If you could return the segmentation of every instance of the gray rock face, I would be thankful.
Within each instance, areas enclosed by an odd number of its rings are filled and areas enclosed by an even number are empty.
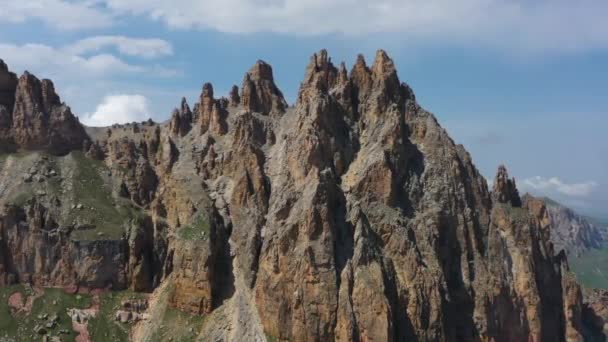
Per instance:
[[[608,230],[604,227],[600,227],[594,224],[584,217],[578,214],[572,210],[556,202],[549,199],[542,199],[546,203],[547,211],[551,220],[552,230],[551,239],[555,246],[556,252],[565,251],[568,256],[577,257],[591,249],[601,249],[608,239]],[[529,194],[523,200],[529,200]]]

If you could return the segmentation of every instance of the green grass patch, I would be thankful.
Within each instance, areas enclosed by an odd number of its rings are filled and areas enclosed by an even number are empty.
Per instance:
[[[0,288],[0,337],[12,337],[16,336],[18,331],[19,323],[16,318],[11,315],[11,311],[8,303],[8,299],[13,293],[18,292],[25,293],[23,286],[11,286],[9,287]]]
[[[17,151],[19,152],[7,153],[0,153],[0,162],[6,161],[9,157],[18,158],[23,158],[34,152],[24,151]]]
[[[269,342],[278,342],[278,339],[276,337],[266,334],[266,341]]]
[[[49,322],[49,318],[54,315],[58,316],[57,324],[52,328],[45,328],[49,335],[60,336],[63,341],[74,341],[77,334],[72,330],[71,318],[67,315],[67,310],[71,308],[88,308],[91,304],[91,297],[88,295],[75,295],[66,293],[60,289],[45,289],[43,295],[35,299],[30,313],[18,312],[12,314],[8,305],[8,299],[10,295],[16,292],[21,292],[24,301],[30,296],[35,296],[34,291],[19,285],[0,289],[0,298],[2,302],[0,304],[0,337],[5,337],[11,339],[17,338],[16,341],[40,340],[41,336],[34,331],[35,327],[39,325],[44,326]],[[60,334],[60,330],[67,330],[69,334]]]
[[[20,285],[7,287],[0,288],[0,341],[38,341],[42,339],[42,335],[37,334],[34,330],[37,325],[45,325],[49,320],[41,317],[51,317],[56,314],[59,318],[55,327],[51,329],[46,328],[50,336],[59,336],[66,342],[75,341],[77,333],[72,330],[71,318],[67,314],[68,309],[75,308],[83,309],[91,307],[93,300],[92,295],[69,294],[60,289],[44,289],[44,294],[36,299],[33,303],[30,314],[22,313],[11,314],[11,310],[8,304],[8,299],[13,293],[18,292],[22,294],[24,301],[30,296],[35,295],[34,291]],[[98,315],[89,321],[88,328],[92,341],[107,341],[120,342],[129,340],[129,334],[132,324],[123,324],[115,321],[115,312],[120,309],[121,303],[124,299],[140,299],[145,295],[129,291],[103,293],[99,296],[100,306]],[[60,334],[60,330],[68,330],[69,334]]]
[[[182,226],[178,231],[178,236],[182,239],[187,240],[191,240],[208,239],[210,230],[210,225],[209,220],[207,216],[204,212],[199,212],[193,220],[189,225]]]
[[[608,289],[608,246],[601,249],[594,249],[587,252],[577,258],[573,258],[569,259],[569,263],[572,270],[576,275],[579,282],[586,288],[599,288]]]

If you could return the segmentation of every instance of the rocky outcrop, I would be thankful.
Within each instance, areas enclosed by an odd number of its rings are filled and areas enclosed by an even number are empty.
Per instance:
[[[198,111],[197,118],[201,134],[203,134],[209,131],[216,135],[224,135],[227,131],[227,122],[226,124],[227,113],[224,101],[214,99],[213,88],[210,83],[205,83],[200,97],[200,101],[197,107]]]
[[[61,102],[59,97],[56,93],[52,82],[45,79],[41,81],[27,71],[17,80],[15,74],[11,73],[4,62],[0,61],[0,141],[5,149],[46,150],[56,154],[64,154],[72,150],[82,148],[88,137],[79,121],[71,112],[70,108]]]
[[[118,165],[121,174],[122,182],[120,186],[120,194],[124,197],[129,198],[138,205],[147,205],[153,200],[154,194],[158,184],[158,177],[153,168],[150,164],[150,160],[141,149],[136,146],[135,142],[126,138],[113,141],[109,145],[108,156]],[[150,146],[146,144],[144,150],[155,155],[157,151],[158,147],[146,147]],[[150,141],[151,146],[155,146],[155,141]]]
[[[185,98],[182,98],[181,105],[179,109],[175,109],[172,114],[169,128],[172,134],[182,136],[186,135],[191,129],[193,119],[193,115],[187,102]]]
[[[515,184],[515,178],[510,179],[504,165],[501,165],[498,170],[496,177],[496,182],[494,183],[494,187],[493,192],[494,200],[499,203],[509,203],[514,206],[517,207],[521,206],[521,199]]]
[[[240,103],[240,98],[238,86],[234,85],[233,86],[229,94],[229,96],[230,106],[234,107],[238,107]]]
[[[9,71],[7,65],[0,59],[0,143],[5,144],[9,144],[10,140],[9,138],[10,133],[10,129],[12,126],[12,115],[15,99],[15,93],[17,85],[17,78],[15,74]]]
[[[14,142],[23,149],[48,149],[54,153],[65,153],[74,149],[80,149],[88,138],[82,126],[66,105],[61,103],[59,97],[55,92],[53,83],[49,80],[40,81],[34,76],[26,72],[19,80],[15,95],[15,103],[12,118],[12,129]]]
[[[206,213],[198,213],[198,220],[205,220],[199,223],[194,222],[189,226],[182,227],[178,234],[179,238],[175,239],[170,247],[170,260],[172,260],[172,277],[173,287],[169,301],[171,305],[184,311],[200,315],[210,313],[218,304],[228,290],[225,285],[225,277],[230,273],[229,265],[226,264],[227,236],[225,229],[219,221],[216,213],[210,212]]]
[[[271,66],[263,61],[259,60],[245,75],[243,81],[240,100],[243,107],[247,110],[261,113],[267,115],[272,113],[277,114],[282,114],[288,106],[281,92],[275,84]]]
[[[584,303],[582,311],[582,320],[585,327],[585,341],[605,341],[608,334],[608,291],[600,289],[590,289],[585,291],[584,298]]]
[[[17,76],[8,70],[8,66],[0,59],[0,152],[6,152],[14,149],[11,130],[12,126],[12,115],[15,99],[15,93],[17,85]]]
[[[1,268],[4,272],[0,272],[0,284],[10,283],[9,279],[12,278],[21,283],[39,286],[48,286],[104,288],[109,286],[118,289],[128,287],[128,281],[126,272],[125,244],[119,240],[74,241],[69,238],[72,228],[60,227],[47,208],[34,200],[21,208],[13,206],[5,206],[0,213],[0,249],[5,256]]]

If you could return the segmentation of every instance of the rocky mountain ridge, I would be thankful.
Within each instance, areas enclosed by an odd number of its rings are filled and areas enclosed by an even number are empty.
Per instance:
[[[166,124],[147,122],[100,128],[84,128],[59,99],[49,81],[39,81],[28,73],[17,80],[4,67],[0,72],[0,98],[4,110],[0,126],[1,138],[20,151],[31,151],[24,157],[8,156],[0,165],[0,284],[19,282],[42,286],[131,288],[137,291],[152,291],[157,297],[150,307],[152,319],[140,322],[133,332],[133,340],[150,340],[161,328],[155,314],[163,304],[206,318],[198,333],[198,340],[403,341],[580,341],[589,334],[599,334],[596,323],[585,327],[581,289],[569,273],[565,254],[554,252],[548,209],[541,200],[522,201],[504,166],[499,168],[492,193],[463,146],[455,144],[433,116],[418,104],[411,88],[399,80],[393,61],[380,49],[370,67],[360,55],[349,73],[343,63],[336,67],[324,49],[310,58],[295,106],[288,106],[274,80],[271,66],[259,60],[246,74],[239,90],[235,85],[227,98],[215,98],[211,84],[204,84],[198,103],[191,108],[184,99]]]

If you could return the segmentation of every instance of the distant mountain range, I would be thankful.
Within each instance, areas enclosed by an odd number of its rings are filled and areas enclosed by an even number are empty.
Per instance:
[[[591,249],[599,249],[603,247],[608,240],[608,229],[606,224],[602,224],[600,219],[595,219],[582,215],[550,198],[545,197],[541,199],[545,202],[552,224],[551,239],[555,246],[556,253],[564,249],[569,257],[579,257],[583,254]]]

